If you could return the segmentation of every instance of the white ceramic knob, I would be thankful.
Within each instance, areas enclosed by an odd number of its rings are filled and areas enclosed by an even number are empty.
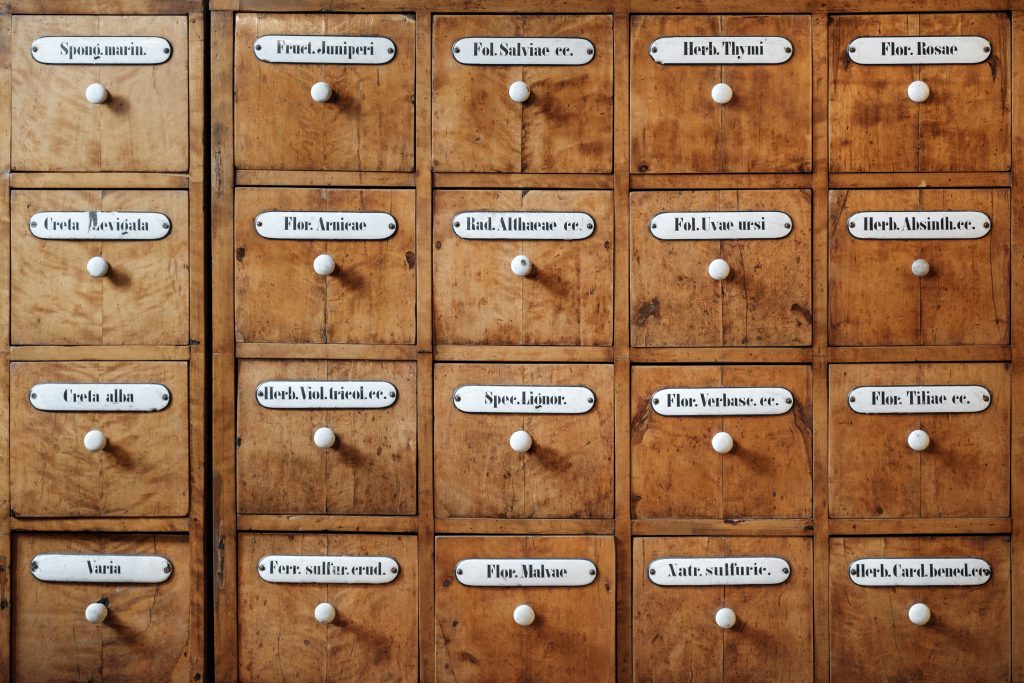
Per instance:
[[[930,95],[930,87],[923,81],[918,80],[911,82],[907,89],[907,95],[913,102],[918,103],[926,101]]]
[[[513,451],[520,453],[524,453],[530,450],[533,444],[532,438],[528,432],[520,430],[513,433],[509,440],[509,444]]]
[[[93,429],[87,432],[83,439],[83,443],[86,449],[92,452],[97,452],[102,450],[106,447],[107,441],[104,433],[100,430]]]
[[[728,263],[723,259],[715,259],[709,264],[708,271],[711,278],[720,281],[725,279],[731,274],[731,269]]]
[[[916,603],[909,608],[908,613],[909,620],[914,624],[919,626],[923,626],[929,623],[931,616],[931,612],[929,607],[922,603]]]
[[[314,614],[316,621],[322,624],[332,623],[336,617],[336,609],[332,604],[325,602],[319,604],[315,607]]]
[[[96,256],[89,259],[87,263],[87,271],[91,277],[97,278],[105,276],[109,270],[109,263],[101,256]]]
[[[333,95],[333,89],[327,82],[317,82],[311,87],[310,92],[311,97],[315,102],[324,103],[329,101]]]
[[[733,96],[733,90],[727,83],[718,83],[711,89],[711,97],[714,102],[720,105],[726,104],[730,102]]]
[[[721,454],[729,453],[733,449],[734,443],[733,437],[727,432],[718,432],[713,437],[711,443],[713,450]]]
[[[911,266],[912,273],[918,277],[925,277],[930,271],[930,265],[926,259],[916,259]]]
[[[926,431],[922,430],[913,430],[908,436],[907,442],[911,449],[918,451],[924,451],[930,446],[930,438]]]
[[[529,604],[523,604],[516,607],[513,614],[514,623],[524,627],[529,626],[534,623],[536,615],[534,610]]]
[[[86,621],[93,624],[103,623],[109,614],[109,612],[107,605],[104,601],[98,601],[87,606],[84,613]]]
[[[532,271],[532,263],[530,259],[524,255],[518,255],[511,260],[511,270],[516,276],[525,277]]]
[[[736,617],[735,613],[731,608],[723,607],[716,612],[715,621],[718,626],[723,629],[729,629],[733,628],[736,622]]]
[[[330,275],[335,271],[336,265],[334,259],[328,254],[321,254],[314,259],[313,268],[317,275],[326,277]]]
[[[531,93],[529,86],[524,81],[516,81],[511,84],[508,91],[510,99],[515,102],[522,103],[528,99]]]
[[[314,432],[313,439],[315,445],[320,448],[324,449],[332,447],[336,441],[336,435],[334,431],[328,427],[320,427]]]
[[[106,102],[108,98],[108,91],[101,83],[93,83],[88,86],[85,91],[85,97],[88,102],[92,104],[100,104]]]

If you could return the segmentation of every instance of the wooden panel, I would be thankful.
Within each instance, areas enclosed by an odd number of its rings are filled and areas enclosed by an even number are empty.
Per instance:
[[[178,362],[124,362],[30,363],[11,363],[11,434],[12,507],[15,515],[28,517],[85,516],[143,517],[148,516],[180,516],[188,514],[189,494],[189,448],[187,364]],[[146,413],[106,412],[42,412],[29,404],[30,387],[43,382],[156,383],[165,385],[171,391],[170,405],[162,411]],[[103,451],[91,452],[84,448],[83,436],[91,429],[102,430],[108,441]]]
[[[611,16],[523,16],[479,16],[435,15],[433,26],[433,170],[438,171],[464,171],[516,173],[610,173],[612,166],[612,81]],[[561,36],[586,38],[593,43],[595,52],[591,62],[582,66],[469,66],[457,63],[451,51],[454,43],[461,38],[490,36],[552,37]],[[520,104],[509,99],[508,88],[515,81],[526,81],[532,92],[527,102]]]
[[[438,364],[435,368],[434,410],[435,470],[435,510],[438,517],[554,518],[609,518],[614,516],[613,500],[612,369],[611,365],[518,365]],[[459,386],[469,384],[495,385],[586,386],[597,396],[593,409],[582,415],[467,414],[456,409],[451,398]],[[533,438],[533,446],[527,453],[517,453],[509,446],[509,437],[517,430],[526,430]]]
[[[612,344],[612,272],[614,233],[611,193],[603,191],[440,191],[435,193],[433,273],[434,279],[434,335],[438,344],[607,345]],[[594,220],[594,233],[582,240],[491,240],[463,239],[455,235],[452,226],[453,217],[462,211],[567,211],[588,213]],[[533,271],[524,278],[511,271],[511,260],[522,253],[533,262]]]
[[[414,20],[406,15],[356,15],[240,14],[236,16],[235,47],[235,160],[240,169],[351,171],[411,171],[413,166]],[[385,65],[282,64],[259,61],[254,52],[254,40],[265,35],[303,35],[384,36],[395,43],[395,57]],[[329,101],[322,104],[311,99],[310,88],[316,82],[327,82],[335,92]]]
[[[636,538],[633,543],[633,580],[634,600],[633,623],[633,680],[639,682],[670,680],[715,681],[742,681],[759,680],[812,681],[812,540],[788,538],[769,539],[696,537],[692,538]],[[789,563],[791,573],[784,584],[765,586],[660,587],[650,581],[648,566],[653,560],[670,557],[747,557],[751,556],[780,557]],[[720,629],[715,622],[715,613],[724,606],[734,610],[738,621],[732,629]]]
[[[612,537],[440,537],[436,539],[436,571],[435,676],[438,681],[486,680],[490,683],[569,680],[601,682],[614,680],[615,551]],[[586,587],[562,588],[491,588],[467,587],[457,582],[454,571],[456,563],[466,558],[579,558],[591,560],[599,569],[596,581]],[[515,624],[511,615],[519,604],[530,604],[536,612],[536,621],[526,628]]]
[[[630,88],[630,171],[644,173],[722,173],[805,172],[811,170],[811,81],[810,18],[805,15],[781,16],[636,16],[632,17]],[[793,54],[786,63],[779,65],[659,65],[652,59],[649,49],[653,40],[667,36],[715,36],[785,36],[793,45]],[[722,81],[733,88],[733,99],[724,106],[711,100],[711,89]]]
[[[1006,171],[1010,165],[1009,131],[1010,127],[1010,20],[1005,14],[878,15],[835,16],[830,18],[829,72],[831,77],[829,101],[829,134],[830,170],[839,172],[946,171]],[[992,53],[985,62],[973,65],[878,66],[854,64],[845,50],[852,39],[868,36],[916,36],[920,35],[980,35],[991,41]],[[915,80],[924,80],[932,92],[926,101],[917,105],[907,97],[907,86]]]
[[[412,536],[246,534],[238,536],[238,584],[239,680],[248,683],[306,681],[339,682],[372,681],[417,681],[417,583],[416,538]],[[401,567],[398,577],[391,584],[377,585],[274,584],[263,581],[256,571],[261,558],[273,554],[320,555],[379,555],[393,557]],[[338,611],[334,623],[318,624],[313,615],[316,605],[328,601]]]
[[[12,82],[12,166],[13,170],[50,171],[145,171],[182,172],[188,170],[188,46],[186,17],[50,16],[17,16],[13,19]],[[43,65],[32,59],[31,42],[40,36],[129,35],[163,37],[171,43],[171,59],[160,65],[95,66],[83,65]],[[110,92],[107,103],[92,105],[84,97],[86,87],[99,81]]]
[[[1009,515],[1009,476],[1010,398],[1009,367],[1005,364],[831,365],[829,376],[829,510],[832,517],[877,518],[959,517],[1001,517]],[[991,403],[984,412],[963,414],[864,415],[852,412],[846,395],[857,386],[930,385],[982,385],[991,392]],[[913,451],[906,442],[910,431],[923,428],[932,440],[926,451]]]
[[[369,361],[274,361],[241,361],[238,366],[238,414],[236,447],[238,511],[243,513],[340,514],[416,514],[416,364]],[[261,407],[256,400],[256,385],[267,380],[347,380],[390,381],[397,389],[396,403],[387,409],[363,410],[274,410]],[[322,450],[313,443],[313,432],[326,425],[336,433],[336,445]]]
[[[807,190],[726,190],[683,192],[643,192],[631,194],[630,237],[630,326],[633,346],[641,347],[702,346],[808,346],[811,341],[811,192]],[[708,211],[784,211],[793,221],[792,233],[779,239],[717,240],[659,240],[649,231],[650,220],[660,212],[703,212]],[[711,260],[722,258],[730,265],[731,273],[725,280],[714,280],[707,271]]]
[[[632,479],[632,512],[636,518],[669,517],[701,518],[808,517],[811,513],[811,374],[808,366],[695,366],[689,367],[633,366],[631,425]],[[650,400],[654,392],[667,387],[736,387],[740,386],[783,387],[793,394],[794,406],[785,414],[776,416],[668,417],[655,414]],[[717,432],[727,432],[735,439],[731,452],[721,455],[713,450],[710,442]],[[694,482],[682,494],[679,482]]]

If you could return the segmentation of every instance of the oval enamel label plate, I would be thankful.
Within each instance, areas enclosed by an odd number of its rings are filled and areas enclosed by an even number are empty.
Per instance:
[[[484,559],[472,558],[460,561],[455,568],[456,578],[462,585],[480,587],[577,587],[589,585],[597,578],[597,567],[593,562],[583,559],[552,559],[522,558]]]
[[[594,234],[595,221],[589,214],[578,212],[516,212],[470,211],[456,214],[452,220],[453,233],[463,239],[506,240],[582,240]]]
[[[773,557],[678,557],[657,559],[648,564],[648,579],[659,586],[720,586],[765,585],[781,584],[788,580],[790,573],[790,566],[784,559]]]
[[[34,60],[42,64],[63,65],[154,65],[163,63],[170,59],[172,51],[170,43],[165,38],[149,36],[46,36],[35,39],[31,46],[31,54]]]
[[[851,235],[858,239],[976,239],[987,235],[991,228],[991,220],[985,213],[973,211],[942,211],[940,212],[859,212],[852,215],[847,222],[847,227]]]
[[[594,407],[595,395],[589,388],[578,386],[532,386],[510,385],[465,385],[457,388],[453,395],[453,403],[458,410],[465,413],[519,414],[583,414],[588,412]]]
[[[172,225],[165,214],[153,212],[120,212],[90,211],[34,213],[30,219],[29,226],[31,234],[39,239],[62,240],[105,240],[136,241],[159,240],[168,235]]]
[[[708,387],[706,388],[666,388],[659,390],[652,395],[651,401],[652,407],[657,414],[665,416],[733,416],[778,415],[787,413],[793,407],[793,396],[789,390],[776,387],[756,387],[726,388]]]
[[[985,411],[991,403],[990,393],[985,387],[974,385],[922,385],[918,386],[869,386],[857,387],[848,393],[848,404],[854,412],[862,414],[923,414],[946,413],[975,413]]]
[[[396,234],[397,222],[391,214],[380,212],[314,212],[270,211],[258,214],[254,220],[256,232],[261,236],[268,239],[303,240],[350,240],[354,241],[385,240]]]
[[[585,38],[555,37],[465,37],[456,41],[451,48],[454,59],[463,65],[523,65],[546,66],[575,66],[584,65],[592,61],[595,51],[593,43]]]
[[[859,586],[880,587],[905,586],[979,586],[988,582],[992,574],[991,566],[986,561],[975,558],[865,558],[856,560],[850,564],[848,571],[852,582]]]
[[[162,384],[122,383],[41,383],[33,386],[30,391],[29,398],[31,405],[38,410],[48,412],[155,412],[163,410],[170,404],[171,396],[169,389]]]
[[[939,64],[976,64],[986,61],[991,53],[991,43],[985,38],[977,36],[884,36],[882,37],[859,37],[850,42],[847,49],[847,54],[854,63],[865,65],[916,65]]]
[[[649,226],[652,235],[661,240],[699,240],[778,239],[788,236],[792,230],[792,220],[789,215],[783,212],[685,212],[673,213],[668,212],[655,215],[651,220]]]
[[[173,565],[167,558],[153,555],[112,555],[47,553],[38,555],[31,561],[30,570],[35,579],[46,582],[91,583],[128,583],[153,584],[165,582],[173,573]]]
[[[256,39],[253,44],[253,52],[260,61],[272,63],[327,64],[380,65],[393,61],[396,52],[395,45],[389,38],[374,36],[273,35],[264,35]]]
[[[264,408],[277,409],[380,409],[392,406],[397,399],[397,388],[387,381],[362,381],[268,380],[259,384],[256,389],[257,402]]]
[[[672,36],[655,39],[649,46],[649,55],[656,63],[666,65],[694,65],[723,64],[751,65],[780,64],[787,62],[792,57],[793,49],[792,43],[784,37],[770,36]]]
[[[392,558],[384,556],[318,556],[296,555],[270,555],[260,559],[257,568],[260,579],[272,583],[307,584],[387,584],[396,580],[400,570],[398,563]]]

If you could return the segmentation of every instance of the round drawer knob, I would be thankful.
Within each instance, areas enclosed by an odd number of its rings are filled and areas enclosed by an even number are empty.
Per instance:
[[[336,609],[332,604],[325,602],[319,604],[315,607],[314,614],[316,621],[322,624],[332,623],[336,617]]]
[[[84,615],[87,622],[95,624],[101,623],[105,621],[109,613],[108,607],[109,601],[105,597],[100,600],[90,604],[86,607]]]
[[[709,264],[708,271],[709,274],[712,279],[720,281],[725,279],[731,274],[731,269],[728,263],[723,259],[715,259]]]
[[[88,86],[85,91],[85,97],[88,102],[92,104],[100,104],[107,101],[109,94],[105,86],[99,83],[93,83]]]
[[[320,448],[325,449],[332,447],[336,441],[336,434],[330,427],[319,427],[314,433],[313,440],[315,445]]]
[[[926,101],[930,95],[930,88],[924,81],[916,80],[911,83],[908,87],[907,92],[909,99],[916,103],[920,103]]]
[[[524,627],[529,626],[534,623],[536,615],[534,610],[529,604],[523,604],[516,607],[513,614],[514,623]]]
[[[926,431],[922,430],[913,430],[908,436],[907,442],[911,449],[918,451],[924,451],[930,446],[930,438]]]
[[[310,92],[311,98],[315,101],[321,103],[329,102],[333,95],[333,89],[327,82],[317,82],[311,87]]]
[[[734,438],[727,432],[718,432],[713,437],[711,443],[713,450],[721,454],[729,453],[734,448]]]
[[[734,627],[736,622],[736,617],[735,613],[731,608],[723,607],[716,612],[715,621],[718,626],[723,629],[730,629]]]
[[[100,430],[93,429],[87,432],[83,439],[83,443],[86,449],[92,452],[97,452],[102,450],[106,447],[107,441],[104,433]]]
[[[911,266],[912,273],[918,277],[925,277],[930,271],[930,265],[926,259],[916,259]]]
[[[510,436],[509,443],[512,450],[518,453],[524,453],[530,450],[533,444],[532,438],[528,432],[521,430],[515,432]]]
[[[727,83],[718,83],[711,89],[711,97],[714,102],[720,105],[726,104],[730,102],[733,96],[733,90]]]
[[[533,267],[530,259],[524,255],[518,255],[511,260],[511,270],[516,276],[525,277],[531,273]]]
[[[926,604],[920,603],[916,603],[909,608],[908,613],[909,620],[914,624],[919,626],[923,626],[929,623],[931,616],[930,608]]]
[[[508,91],[510,99],[515,102],[520,103],[526,102],[532,92],[529,87],[524,81],[516,81],[511,84]]]
[[[96,256],[89,259],[87,263],[87,271],[91,277],[97,278],[105,276],[109,271],[109,263],[101,256]]]
[[[321,254],[314,259],[313,268],[316,274],[326,277],[330,275],[335,271],[336,265],[334,259],[328,254]]]

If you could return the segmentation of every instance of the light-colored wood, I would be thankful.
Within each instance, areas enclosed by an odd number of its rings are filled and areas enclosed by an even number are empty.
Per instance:
[[[20,14],[13,19],[12,52],[12,122],[17,134],[12,136],[12,168],[21,171],[121,171],[180,172],[188,170],[188,81],[189,77],[187,23],[185,16],[143,17],[29,16]],[[31,42],[40,36],[75,36],[161,36],[170,42],[172,52],[168,61],[158,65],[44,65],[32,59]],[[108,89],[109,99],[101,105],[89,104],[84,95],[86,88],[97,81]]]
[[[828,347],[827,352],[828,361],[835,363],[860,362],[956,362],[1011,361],[1012,349],[1008,346],[969,345],[971,346],[913,346],[895,347],[889,346],[867,347]],[[825,297],[821,297],[823,305]]]
[[[835,535],[924,535],[947,534],[1010,534],[1012,529],[1012,520],[1006,517],[1001,518],[977,518],[955,519],[944,518],[924,519],[828,519],[829,531]]]
[[[961,187],[1010,187],[1011,174],[1007,172],[973,172],[953,173],[931,172],[904,172],[902,173],[832,173],[828,175],[828,184],[831,188],[858,189],[892,188]]]
[[[286,343],[237,343],[235,352],[236,358],[252,358],[256,359],[277,358],[342,360],[353,359],[380,360],[415,360],[417,356],[416,348],[411,345],[324,344],[308,343],[291,344]]]
[[[435,522],[437,534],[534,534],[557,535],[588,534],[602,534],[609,535],[615,532],[614,521],[610,519],[506,519],[484,518],[437,518]]]
[[[62,532],[107,533],[188,533],[191,524],[190,519],[183,517],[120,518],[112,517],[70,518],[19,518],[10,519],[11,528],[16,532],[41,532],[45,533]]]
[[[703,190],[728,189],[803,189],[809,186],[811,179],[811,173],[779,173],[769,174],[765,173],[747,174],[743,173],[689,174],[680,174],[634,173],[629,178],[629,187],[634,190],[680,190],[684,189]]]
[[[123,361],[146,360],[172,360],[187,361],[191,356],[191,347],[185,346],[26,346],[10,348],[10,359],[16,361],[70,361],[74,360],[93,361],[116,360]]]
[[[322,515],[278,515],[256,514],[237,514],[237,526],[239,531],[276,532],[317,532],[416,533],[419,523],[417,518],[413,516]]]
[[[451,189],[490,188],[515,189],[530,186],[554,189],[613,189],[614,183],[612,176],[605,174],[583,173],[481,173],[439,172],[433,174],[433,187]]]
[[[747,363],[754,362],[778,364],[809,363],[812,359],[812,349],[808,347],[736,347],[732,348],[714,347],[641,348],[629,348],[629,358],[634,363],[690,363],[699,364],[722,363]]]
[[[105,189],[121,189],[128,187],[138,190],[147,189],[187,189],[189,185],[189,177],[183,174],[161,173],[95,172],[57,173],[23,172],[15,172],[10,175],[11,187],[18,189],[55,189],[76,188]]]
[[[611,362],[614,358],[614,349],[608,346],[497,346],[459,345],[446,345],[436,344],[433,348],[434,359],[438,361],[476,361],[499,362],[569,362],[596,363]]]
[[[127,15],[200,13],[204,10],[204,0],[130,0],[90,0],[86,4],[80,0],[15,0],[6,3],[6,7],[15,14],[114,14]]]
[[[612,278],[614,225],[611,193],[600,191],[511,191],[484,192],[466,191],[440,191],[434,194],[433,253],[434,333],[437,344],[611,345],[612,341]],[[582,240],[518,240],[462,239],[453,230],[453,217],[464,211],[566,211],[587,213],[594,221],[593,233]],[[524,278],[512,272],[510,263],[517,255],[525,255],[533,264],[533,271]]]
[[[331,187],[415,187],[415,174],[398,172],[370,172],[350,171],[256,170],[238,169],[235,175],[238,186],[308,186]]]
[[[631,522],[632,536],[701,536],[705,535],[724,536],[746,536],[767,537],[790,536],[813,536],[817,528],[813,520],[809,519],[750,519],[729,518],[722,520],[700,519],[638,519]]]

